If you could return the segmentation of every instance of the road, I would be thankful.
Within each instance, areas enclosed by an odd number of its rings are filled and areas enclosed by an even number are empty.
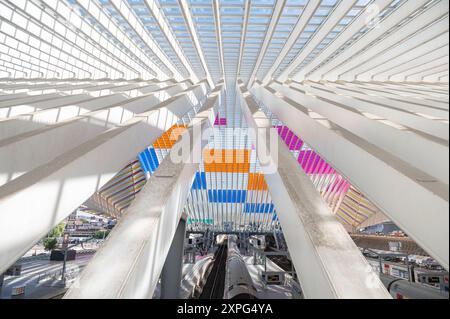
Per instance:
[[[34,258],[34,259],[21,262],[22,266],[22,271],[21,275],[16,277],[10,276],[5,276],[4,282],[0,292],[0,299],[7,299],[11,298],[11,294],[13,287],[16,287],[26,285],[25,295],[20,298],[30,298],[34,299],[41,298],[48,298],[53,295],[65,291],[59,279],[63,264],[63,261],[52,261],[45,259]],[[76,277],[87,264],[93,255],[93,253],[88,254],[78,254],[75,261],[68,261],[66,267],[66,274],[71,277],[68,281],[68,285],[70,285]]]

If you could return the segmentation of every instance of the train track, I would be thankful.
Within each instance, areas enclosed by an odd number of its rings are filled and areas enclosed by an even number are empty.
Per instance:
[[[215,254],[213,266],[206,283],[199,298],[200,299],[223,299],[224,291],[226,270],[227,250],[227,245],[220,245],[218,249]]]

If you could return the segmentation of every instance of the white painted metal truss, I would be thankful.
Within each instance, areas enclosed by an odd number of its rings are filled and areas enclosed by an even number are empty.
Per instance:
[[[206,77],[211,86],[224,77],[228,93],[232,98],[237,76],[251,86],[256,79],[266,83],[272,78],[283,81],[287,79],[370,80],[374,77],[382,79],[444,81],[449,79],[444,59],[448,48],[448,27],[443,25],[448,18],[448,2],[441,0],[248,0],[70,0],[22,0],[16,1],[2,0],[0,4],[1,72],[4,77],[85,78],[163,79],[172,78],[179,80],[190,78],[195,82]]]

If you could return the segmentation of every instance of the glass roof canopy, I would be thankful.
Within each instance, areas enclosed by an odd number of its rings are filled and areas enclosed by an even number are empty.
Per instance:
[[[249,189],[250,174],[254,179],[261,172],[250,142],[243,136],[237,136],[230,129],[248,129],[236,93],[236,82],[239,78],[250,88],[256,80],[268,84],[272,80],[283,82],[289,79],[300,81],[297,77],[302,74],[306,80],[312,75],[318,74],[336,59],[344,57],[343,64],[369,51],[417,17],[423,17],[437,4],[446,0],[424,0],[421,7],[401,15],[385,32],[372,39],[367,39],[374,27],[364,21],[371,5],[380,2],[372,0],[104,0],[6,0],[0,2],[0,52],[4,58],[0,65],[0,72],[11,72],[19,77],[26,73],[38,78],[40,73],[49,78],[106,79],[150,79],[183,81],[189,79],[194,83],[206,79],[212,87],[223,79],[226,86],[216,111],[217,133],[209,142],[209,149],[249,150],[249,170],[245,174],[238,170],[226,172],[211,172],[202,164],[199,171],[200,180],[205,172],[207,187],[192,190],[189,200],[193,214],[203,214],[197,219],[206,219],[211,212],[224,210],[242,213],[225,220],[230,223],[243,215],[251,219],[261,216],[245,214],[263,207],[271,212],[272,217],[266,216],[269,223],[276,214],[267,189]],[[403,10],[410,2],[406,0],[391,0],[380,9],[377,17],[381,23]],[[222,191],[248,191],[249,200],[245,202],[235,201],[220,203],[214,200]],[[210,196],[214,205],[204,211],[195,211],[195,206],[205,204],[198,200]],[[358,50],[349,54],[355,44],[361,44]],[[274,126],[283,126],[272,118]],[[308,152],[305,145],[301,151]]]
[[[223,70],[221,68],[220,64],[218,40],[217,36],[213,10],[213,6],[211,1],[202,1],[199,0],[190,2],[192,16],[194,21],[201,45],[202,46],[206,61],[212,77],[216,84],[222,77]]]
[[[211,86],[224,78],[226,85],[226,104],[235,105],[235,85],[238,78],[250,86],[257,80],[267,83],[269,79],[284,80],[297,77],[300,73],[307,78],[359,41],[374,28],[368,23],[362,24],[357,21],[368,20],[375,0],[128,0],[124,1],[114,0],[21,0],[4,2],[8,10],[15,10],[14,16],[29,16],[58,33],[62,42],[77,38],[74,42],[88,54],[108,65],[95,70],[97,63],[87,63],[88,59],[73,55],[78,61],[73,64],[76,78],[87,71],[95,78],[149,78],[185,80],[189,78],[196,82],[206,78]],[[381,22],[406,4],[407,0],[393,0],[384,5],[377,4],[377,19]],[[431,0],[407,17],[403,16],[395,27],[386,32],[386,37],[440,1]],[[348,30],[354,23],[361,27],[350,29],[353,33],[334,47],[336,40]],[[74,30],[78,28],[74,35],[64,33],[64,29]],[[103,52],[94,52],[85,42]],[[56,48],[61,47],[51,39],[50,45]],[[328,56],[320,56],[325,50],[332,51]],[[63,24],[58,30],[52,20]],[[24,24],[19,21],[12,27],[17,28]],[[72,60],[55,57],[65,63]],[[239,116],[233,120],[239,124]],[[39,11],[47,13],[40,17]],[[55,74],[67,75],[64,71]],[[44,68],[39,62],[37,68]],[[381,37],[371,44],[381,41]]]
[[[223,171],[216,171],[205,164],[201,164],[186,204],[185,210],[191,218],[190,229],[199,231],[212,226],[215,230],[241,230],[243,226],[256,231],[268,231],[277,224],[277,213],[261,172],[252,144],[245,133],[247,126],[236,95],[236,86],[238,78],[249,86],[259,80],[292,78],[307,68],[323,51],[332,46],[335,40],[353,23],[366,13],[375,0],[133,0],[128,0],[122,4],[114,0],[69,0],[76,7],[82,2],[93,2],[102,9],[136,46],[159,70],[149,70],[153,75],[158,72],[169,78],[189,78],[206,79],[214,84],[223,79],[225,83],[225,90],[216,111],[216,133],[209,141],[207,149],[226,152],[230,150],[248,152],[248,168],[243,169],[239,165]],[[371,25],[365,24],[341,46],[336,49],[332,57],[336,57],[371,30]],[[407,0],[392,0],[379,14],[379,20],[383,20],[404,4]],[[80,9],[81,14],[86,15],[94,27],[111,39],[115,36],[109,30],[99,25],[98,21],[86,12],[86,5]],[[304,144],[300,147],[291,145],[295,158],[301,158],[305,154],[315,154]],[[332,180],[317,182],[317,188],[323,192],[338,181]],[[281,122],[271,117],[274,126],[284,135],[285,128]],[[332,175],[339,178],[339,187],[345,186],[339,175]],[[242,134],[238,135],[231,129],[242,129]],[[134,51],[138,63],[141,56]],[[308,72],[313,72],[323,65],[319,65]],[[341,218],[350,218],[342,212]]]

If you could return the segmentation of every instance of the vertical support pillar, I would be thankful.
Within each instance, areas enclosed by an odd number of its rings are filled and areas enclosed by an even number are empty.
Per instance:
[[[161,299],[178,299],[181,286],[180,286],[182,278],[183,259],[186,229],[186,219],[181,218],[179,222],[163,267],[161,275]]]
[[[0,296],[1,298],[2,289],[3,287],[5,274],[4,273],[0,273]]]
[[[63,299],[113,299],[141,299],[152,298],[163,268],[179,223],[195,174],[198,169],[198,159],[193,152],[200,154],[206,143],[204,139],[209,136],[202,136],[197,132],[205,132],[211,125],[211,114],[216,106],[223,85],[218,85],[205,102],[190,124],[183,136],[172,148],[169,155],[165,157],[158,169],[141,190],[110,234],[105,242],[83,271],[79,278],[79,284],[71,286]],[[172,153],[182,147],[188,147],[189,153],[180,161],[172,161]]]
[[[383,299],[391,297],[385,288],[342,225],[336,218],[308,177],[299,166],[297,161],[292,155],[288,147],[277,136],[279,146],[276,151],[271,150],[270,134],[272,124],[247,90],[241,81],[239,81],[241,107],[249,127],[256,131],[256,138],[262,138],[263,143],[257,143],[258,157],[262,154],[268,154],[272,158],[259,161],[267,165],[261,165],[272,198],[275,203],[293,264],[298,274],[305,297],[316,299],[329,299],[333,298],[348,299],[364,298]]]

